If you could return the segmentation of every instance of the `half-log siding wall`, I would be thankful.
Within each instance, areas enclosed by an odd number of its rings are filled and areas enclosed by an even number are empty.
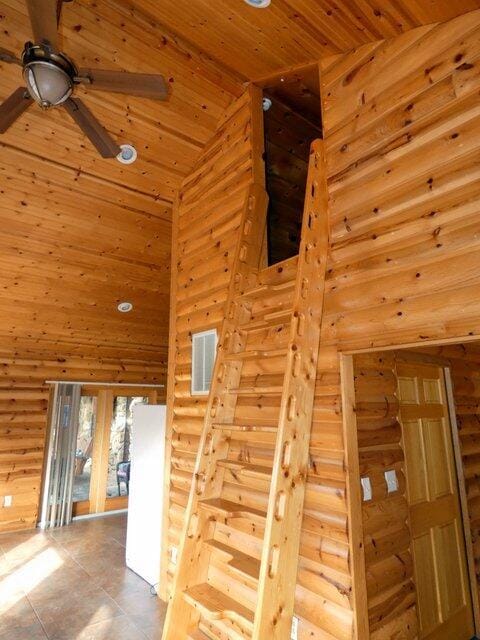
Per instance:
[[[192,173],[183,185],[176,205],[174,238],[177,242],[172,251],[173,264],[171,342],[175,346],[169,356],[169,400],[168,439],[171,443],[171,471],[169,487],[170,502],[166,519],[168,533],[164,540],[164,567],[168,566],[168,585],[176,568],[171,559],[171,548],[178,546],[199,439],[202,428],[207,397],[191,395],[191,333],[213,328],[219,331],[224,313],[240,216],[248,189],[253,180],[251,98],[248,91],[226,111],[215,136],[205,148]]]
[[[369,623],[371,638],[391,638],[397,630],[403,629],[403,638],[415,638],[417,630],[415,589],[413,574],[411,538],[408,522],[409,513],[407,501],[401,426],[398,421],[399,406],[397,396],[396,361],[409,357],[410,352],[402,350],[367,354],[357,354],[354,358],[357,433],[360,477],[369,476],[372,487],[372,500],[362,504],[363,537],[365,553]],[[426,348],[411,354],[415,357],[435,357],[439,363],[450,368],[451,373],[471,533],[471,542],[476,569],[477,583],[480,588],[480,532],[479,509],[480,481],[478,472],[480,456],[480,349],[477,343]],[[391,495],[387,494],[383,472],[389,469],[395,469],[399,483],[399,490]]]
[[[263,181],[263,171],[253,166],[252,148],[257,148],[256,159],[261,158],[261,139],[256,118],[261,112],[257,93],[253,92],[256,108],[252,111],[252,95],[247,92],[226,113],[217,134],[205,150],[192,176],[185,182],[179,198],[176,251],[176,308],[172,313],[174,317],[175,353],[171,354],[169,378],[173,385],[173,404],[170,408],[171,452],[170,503],[168,517],[168,540],[163,541],[170,582],[175,567],[171,561],[170,549],[178,545],[207,398],[191,395],[191,333],[220,326],[223,316],[240,213],[250,184],[253,180]],[[342,465],[341,417],[339,410],[339,375],[336,365],[336,351],[328,350],[321,357],[321,372],[317,380],[311,451],[311,464],[306,496],[304,529],[301,540],[301,556],[295,610],[301,620],[302,638],[325,640],[351,638],[352,620],[349,597],[350,586],[344,476]],[[238,486],[234,480],[225,486],[225,498],[229,491],[239,492],[254,505],[263,499],[262,493],[249,486]],[[239,455],[272,456],[267,447],[246,442],[238,446]],[[296,259],[283,263],[278,274],[279,282],[295,278]],[[258,410],[239,402],[238,411],[269,412],[268,402],[264,403]],[[275,269],[268,269],[268,280],[276,280]],[[259,541],[250,536],[250,543],[259,545]],[[276,343],[286,338],[277,336]]]
[[[331,232],[329,265],[311,441],[311,459],[301,551],[295,609],[300,618],[299,639],[346,640],[354,636],[351,564],[347,518],[350,511],[346,490],[340,384],[339,351],[428,340],[480,335],[480,303],[477,292],[480,281],[480,183],[477,165],[480,140],[480,12],[474,12],[449,23],[419,28],[389,41],[378,42],[321,62],[324,132],[327,150]],[[175,342],[170,375],[172,447],[168,547],[177,546],[206,402],[190,394],[191,332],[219,326],[223,313],[239,211],[252,175],[252,146],[250,138],[249,98],[247,92],[230,110],[181,192],[177,229],[177,308],[174,314]],[[406,633],[404,623],[412,620],[412,589],[406,585],[386,625],[380,622],[384,604],[370,613],[378,619],[374,640],[389,640],[396,631],[404,638],[414,637],[414,623]],[[370,577],[370,589],[377,589],[379,602],[386,602]],[[283,268],[292,269],[296,263],[290,260]]]
[[[328,156],[331,230],[331,260],[326,302],[326,340],[352,349],[475,334],[480,331],[480,301],[478,296],[480,247],[480,184],[478,166],[480,139],[480,12],[473,12],[445,24],[419,28],[392,40],[370,45],[325,64],[323,74],[324,123]]]
[[[369,627],[371,638],[392,638],[403,629],[402,639],[415,638],[417,634],[416,596],[413,575],[413,566],[404,462],[404,452],[402,446],[402,430],[398,419],[397,380],[395,370],[395,351],[372,354],[360,354],[355,357],[355,399],[360,477],[369,477],[372,489],[372,499],[362,504],[362,516]],[[384,472],[395,468],[398,480],[399,490],[391,495],[387,494]]]
[[[151,361],[121,360],[105,357],[105,359],[72,357],[53,359],[51,355],[38,360],[38,355],[20,357],[0,352],[0,495],[13,495],[13,503],[11,508],[0,508],[0,532],[35,527],[37,522],[40,489],[42,474],[49,394],[49,385],[44,384],[47,379],[76,380],[109,382],[162,384],[165,380],[165,362],[158,358]]]

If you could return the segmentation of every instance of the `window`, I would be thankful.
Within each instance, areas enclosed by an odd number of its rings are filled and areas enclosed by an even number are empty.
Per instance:
[[[217,342],[217,331],[214,329],[198,333],[192,335],[192,378],[191,391],[192,395],[204,395],[208,394],[210,387],[215,359]]]
[[[133,420],[133,407],[137,404],[148,404],[148,398],[141,396],[115,396],[113,400],[113,414],[110,435],[110,441],[108,465],[107,487],[106,498],[124,495],[128,494],[130,475],[130,448]]]

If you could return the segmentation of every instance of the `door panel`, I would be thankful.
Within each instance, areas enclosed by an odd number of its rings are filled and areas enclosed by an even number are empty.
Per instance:
[[[403,426],[403,435],[405,454],[409,461],[409,470],[408,487],[410,504],[422,503],[428,501],[429,497],[427,479],[427,470],[423,438],[419,438],[418,435],[422,429],[422,424],[420,420],[404,421]]]
[[[449,427],[449,423],[445,418],[432,420],[432,419],[421,420],[422,424],[423,440],[425,448],[430,499],[435,500],[446,495],[450,495],[454,492],[451,463],[451,457],[452,453],[448,444],[448,440],[451,436],[446,432]]]
[[[437,551],[437,557],[441,558],[443,570],[439,572],[439,590],[441,601],[440,607],[443,619],[448,619],[467,603],[467,598],[465,578],[462,571],[462,558],[459,552],[461,545],[461,538],[458,531],[458,524],[455,520],[445,525],[434,528],[435,542],[435,547]]]
[[[419,625],[424,633],[428,633],[436,628],[441,622],[437,604],[436,581],[436,575],[433,549],[430,532],[428,532],[413,539],[413,553],[415,564],[415,574],[417,590],[417,601],[419,621]]]
[[[472,605],[467,575],[465,546],[452,443],[452,436],[442,367],[432,364],[402,362],[400,354],[397,364],[398,393],[405,459],[411,530],[413,541],[413,554],[419,623],[421,639],[436,640],[470,640],[474,634]]]

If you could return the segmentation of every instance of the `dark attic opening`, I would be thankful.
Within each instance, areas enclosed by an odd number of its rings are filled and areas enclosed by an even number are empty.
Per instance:
[[[291,74],[280,76],[263,87],[263,103],[265,146],[264,159],[265,163],[266,187],[269,197],[267,224],[268,252],[268,264],[272,265],[298,254],[299,250],[302,218],[308,169],[309,152],[312,141],[322,137],[322,127],[319,72],[318,65],[313,65]]]

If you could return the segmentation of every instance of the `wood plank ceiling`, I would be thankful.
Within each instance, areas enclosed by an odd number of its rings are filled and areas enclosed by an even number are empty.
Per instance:
[[[172,93],[166,103],[106,93],[78,93],[119,143],[130,142],[139,150],[139,161],[128,167],[100,157],[62,109],[43,113],[33,105],[0,141],[0,351],[14,349],[19,353],[106,355],[113,357],[154,357],[167,348],[171,207],[178,187],[212,133],[224,108],[242,91],[243,81],[352,48],[365,42],[391,36],[421,24],[445,20],[479,7],[480,0],[382,0],[274,0],[267,11],[251,9],[241,0],[76,0],[65,4],[60,29],[62,48],[81,66],[161,73],[168,79]],[[24,0],[0,0],[0,46],[19,53],[31,34]],[[4,99],[22,82],[19,67],[0,63],[0,100]],[[135,310],[125,317],[115,310],[119,300],[133,301]]]
[[[165,103],[114,94],[77,92],[119,143],[134,143],[140,159],[131,167],[101,158],[62,109],[43,112],[34,104],[0,140],[0,350],[15,347],[18,352],[104,354],[114,357],[158,356],[167,343],[171,209],[176,190],[214,129],[221,113],[240,89],[237,80],[210,63],[208,56],[183,43],[140,14],[130,15],[127,2],[77,0],[65,4],[60,28],[62,47],[80,66],[162,73],[171,86],[171,97]],[[0,7],[0,45],[19,54],[31,33],[24,0],[2,0]],[[0,64],[0,96],[2,100],[23,82],[19,66]],[[120,299],[133,302],[134,311],[126,316],[115,309]]]
[[[224,65],[250,80],[278,70],[349,50],[367,42],[389,38],[415,27],[436,22],[443,22],[480,7],[480,0],[271,0],[270,8],[261,10],[250,7],[242,0],[135,0],[136,6],[155,15],[160,22],[183,36]]]

